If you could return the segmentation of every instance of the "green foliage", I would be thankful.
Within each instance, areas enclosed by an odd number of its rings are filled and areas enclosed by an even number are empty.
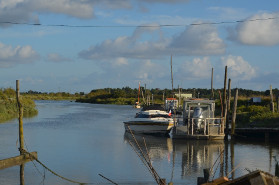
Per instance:
[[[16,118],[18,115],[18,108],[16,98],[16,93],[13,89],[9,88],[7,89],[0,89],[0,123],[3,122],[4,122],[10,119]],[[20,98],[23,108],[23,115],[24,117],[28,117],[32,116],[37,115],[38,112],[35,105],[34,101],[29,98],[23,97],[21,95],[21,100]]]
[[[25,97],[27,97],[33,100],[74,100],[78,98],[79,98],[85,94],[83,92],[72,94],[65,92],[58,92],[56,93],[52,92],[48,93],[44,93],[33,91],[30,90],[30,91],[21,94]]]

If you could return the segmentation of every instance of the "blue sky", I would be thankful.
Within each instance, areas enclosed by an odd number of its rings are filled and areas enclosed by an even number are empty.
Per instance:
[[[230,1],[226,0],[124,0],[84,0],[80,1],[66,0],[0,0],[0,88],[14,87],[17,79],[21,81],[21,90],[26,91],[30,90],[46,92],[53,92],[64,91],[73,93],[78,92],[88,92],[93,89],[111,87],[128,87],[136,88],[139,81],[149,88],[171,88],[170,69],[170,60],[171,54],[173,59],[174,85],[184,88],[210,88],[211,69],[214,68],[214,87],[219,89],[223,87],[224,67],[228,65],[228,75],[232,82],[232,87],[260,90],[267,90],[271,84],[274,88],[279,88],[279,4],[278,0],[263,1],[239,0]],[[3,22],[27,23],[32,25],[20,24],[8,24]],[[224,24],[210,24],[219,22],[232,22]],[[38,27],[31,24],[42,24]],[[69,25],[63,27],[58,25]]]

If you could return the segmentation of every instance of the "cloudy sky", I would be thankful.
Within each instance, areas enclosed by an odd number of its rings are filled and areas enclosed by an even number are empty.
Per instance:
[[[21,81],[21,90],[26,91],[30,90],[46,92],[53,92],[64,91],[73,93],[82,91],[87,92],[93,89],[111,87],[128,87],[136,88],[139,81],[149,88],[171,88],[170,58],[172,54],[174,81],[174,87],[179,86],[183,88],[210,88],[211,69],[214,68],[214,87],[219,88],[223,87],[224,67],[228,65],[228,75],[232,82],[232,88],[236,87],[257,90],[267,90],[271,84],[274,88],[279,88],[279,0],[244,0],[235,0],[231,1],[223,0],[81,0],[0,0],[0,88],[14,87],[17,79]]]

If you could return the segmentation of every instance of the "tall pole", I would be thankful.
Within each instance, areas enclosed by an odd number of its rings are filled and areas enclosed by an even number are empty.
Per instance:
[[[173,92],[173,76],[172,63],[172,54],[171,56],[171,76],[172,90],[172,94]]]
[[[18,117],[19,123],[19,140],[20,146],[19,151],[20,149],[20,154],[23,154],[24,144],[23,126],[23,109],[22,105],[20,101],[19,85],[19,80],[16,80],[16,96],[19,112],[19,119]]]
[[[19,141],[20,145],[19,152],[20,150],[20,155],[23,155],[24,153],[24,143],[23,126],[23,109],[22,105],[20,101],[19,84],[19,80],[16,80],[16,97],[18,106],[19,114],[19,119],[18,117],[19,123]],[[24,185],[25,184],[24,179],[24,165],[23,163],[20,167],[20,185]]]
[[[138,96],[138,105],[140,102],[140,81],[139,83]]]
[[[225,132],[225,138],[227,141],[228,135],[228,127],[226,122],[227,106],[226,90],[227,82],[227,66],[225,66],[225,70],[224,81],[223,98],[223,110],[224,124],[226,125]]]
[[[273,114],[274,112],[274,107],[273,96],[272,89],[272,85],[270,85],[270,109],[272,112]]]
[[[226,107],[228,107],[227,111],[229,112],[230,110],[230,106],[231,92],[231,79],[229,79],[228,84],[228,106]],[[228,115],[228,114],[227,113],[227,115]]]
[[[211,99],[214,99],[214,95],[213,84],[213,80],[214,68],[212,68],[211,81]]]
[[[228,140],[229,130],[229,116],[230,118],[229,114],[230,110],[230,106],[231,90],[231,79],[229,79],[228,84],[228,92],[227,103],[225,107],[226,107],[226,115],[225,113],[226,117],[226,135],[225,139]]]
[[[223,97],[223,116],[225,116],[225,113],[226,109],[225,111],[226,99],[226,93],[227,79],[227,66],[225,66],[225,71],[224,82]]]
[[[235,91],[234,102],[233,108],[232,119],[231,132],[231,136],[233,139],[235,132],[235,126],[236,118],[237,104],[238,95],[238,91],[237,87]]]
[[[178,107],[180,107],[181,101],[181,97],[180,88],[178,84],[179,97],[179,100]]]

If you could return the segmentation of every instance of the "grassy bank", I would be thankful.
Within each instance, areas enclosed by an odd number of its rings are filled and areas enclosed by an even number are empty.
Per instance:
[[[277,105],[274,101],[275,112],[273,113],[270,109],[270,97],[268,96],[261,96],[261,100],[263,100],[259,103],[252,103],[250,102],[248,97],[242,97],[244,96],[238,98],[237,116],[236,121],[237,127],[259,127],[278,128],[279,126],[279,114],[277,108],[276,110]],[[231,101],[231,106],[233,103],[233,101]]]
[[[22,93],[22,96],[26,97],[33,100],[75,100],[81,97],[82,95],[78,93],[72,94],[64,92],[52,93],[45,93],[29,91],[30,92]]]
[[[0,123],[2,123],[9,120],[17,117],[18,115],[18,110],[16,98],[16,93],[13,89],[9,88],[5,89],[0,89]],[[21,96],[21,102],[23,106],[23,116],[26,117],[30,117],[38,114],[38,112],[36,108],[36,106],[33,100],[27,97]]]

